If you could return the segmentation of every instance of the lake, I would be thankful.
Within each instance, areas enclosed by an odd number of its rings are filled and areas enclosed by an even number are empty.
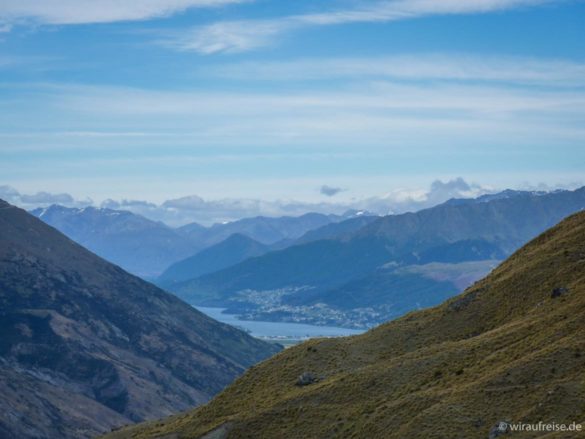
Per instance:
[[[202,307],[196,306],[195,308],[216,320],[245,330],[255,337],[264,339],[279,340],[293,340],[300,341],[311,338],[318,337],[335,337],[362,334],[364,330],[356,330],[344,328],[328,326],[319,326],[299,323],[279,322],[255,321],[239,320],[236,315],[222,313],[225,308],[207,307]]]

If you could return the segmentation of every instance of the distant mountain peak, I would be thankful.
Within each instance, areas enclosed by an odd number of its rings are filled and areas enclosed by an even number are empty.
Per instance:
[[[353,218],[363,216],[380,216],[369,211],[365,210],[350,209],[350,210],[345,211],[342,215],[343,218]]]
[[[535,197],[566,192],[570,192],[568,190],[560,189],[549,191],[530,191],[520,190],[506,189],[497,193],[485,194],[475,198],[453,198],[444,203],[453,205],[457,204],[474,203],[484,203],[496,200],[508,199],[517,197],[530,196],[535,196]]]

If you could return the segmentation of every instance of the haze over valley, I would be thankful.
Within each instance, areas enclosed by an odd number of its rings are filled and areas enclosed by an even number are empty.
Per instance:
[[[1,0],[0,11],[0,439],[529,439],[572,439],[585,435],[585,1],[569,0]]]

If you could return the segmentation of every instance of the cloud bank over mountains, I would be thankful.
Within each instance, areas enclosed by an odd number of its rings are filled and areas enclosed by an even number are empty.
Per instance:
[[[92,200],[88,198],[84,200],[77,200],[71,195],[67,193],[59,193],[55,194],[42,191],[32,194],[23,194],[14,188],[8,185],[0,185],[0,198],[8,202],[25,208],[34,207],[47,206],[53,204],[58,204],[70,207],[85,207],[93,204]]]
[[[161,221],[171,226],[177,226],[193,222],[209,225],[216,223],[229,222],[248,217],[261,216],[277,217],[282,216],[299,216],[309,212],[341,215],[351,210],[364,211],[378,215],[395,214],[422,209],[436,205],[453,198],[471,198],[500,190],[468,182],[461,177],[447,181],[435,180],[428,189],[395,189],[383,195],[342,201],[312,202],[289,200],[265,200],[249,198],[231,198],[207,200],[197,195],[193,195],[167,200],[159,204],[144,200],[118,200],[108,199],[98,204],[89,198],[76,200],[72,195],[65,193],[54,194],[46,192],[39,192],[35,194],[24,194],[9,185],[0,186],[0,198],[27,209],[57,204],[69,207],[82,207],[93,206],[118,210],[130,211],[156,221]],[[329,199],[345,189],[324,185],[318,190]],[[556,188],[541,185],[530,189],[549,190]]]

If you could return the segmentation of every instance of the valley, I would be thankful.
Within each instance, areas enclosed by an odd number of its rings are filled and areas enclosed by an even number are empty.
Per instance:
[[[259,291],[244,290],[222,303],[229,313],[236,314],[241,321],[259,321],[286,322],[324,326],[333,325],[351,329],[364,330],[393,319],[409,311],[433,306],[460,292],[486,275],[500,263],[496,260],[463,262],[458,264],[436,263],[398,267],[385,267],[372,279],[359,279],[345,287],[332,293],[328,303],[319,302],[311,304],[305,304],[313,292],[310,286]],[[394,295],[393,301],[384,302],[385,298],[376,300],[374,289],[381,291],[386,295],[391,291]],[[346,298],[347,293],[355,299]]]
[[[0,0],[0,439],[585,439],[585,0]]]
[[[355,335],[362,333],[362,330],[344,328],[321,325],[316,325],[299,322],[265,321],[258,319],[252,319],[242,320],[240,315],[236,315],[224,312],[226,308],[200,307],[195,307],[200,311],[212,318],[218,321],[235,327],[246,332],[252,336],[260,339],[266,341],[280,344],[287,347],[306,341],[312,338],[325,338]]]
[[[496,438],[508,432],[508,424],[528,424],[549,423],[581,425],[585,406],[584,365],[585,337],[585,212],[571,216],[522,247],[486,277],[459,295],[436,307],[411,313],[357,336],[314,340],[292,347],[251,369],[207,405],[160,421],[127,428],[108,435],[108,439],[183,437],[253,438],[257,439],[326,437],[337,438]],[[577,438],[582,436],[558,433],[544,436],[517,435],[523,437]]]

